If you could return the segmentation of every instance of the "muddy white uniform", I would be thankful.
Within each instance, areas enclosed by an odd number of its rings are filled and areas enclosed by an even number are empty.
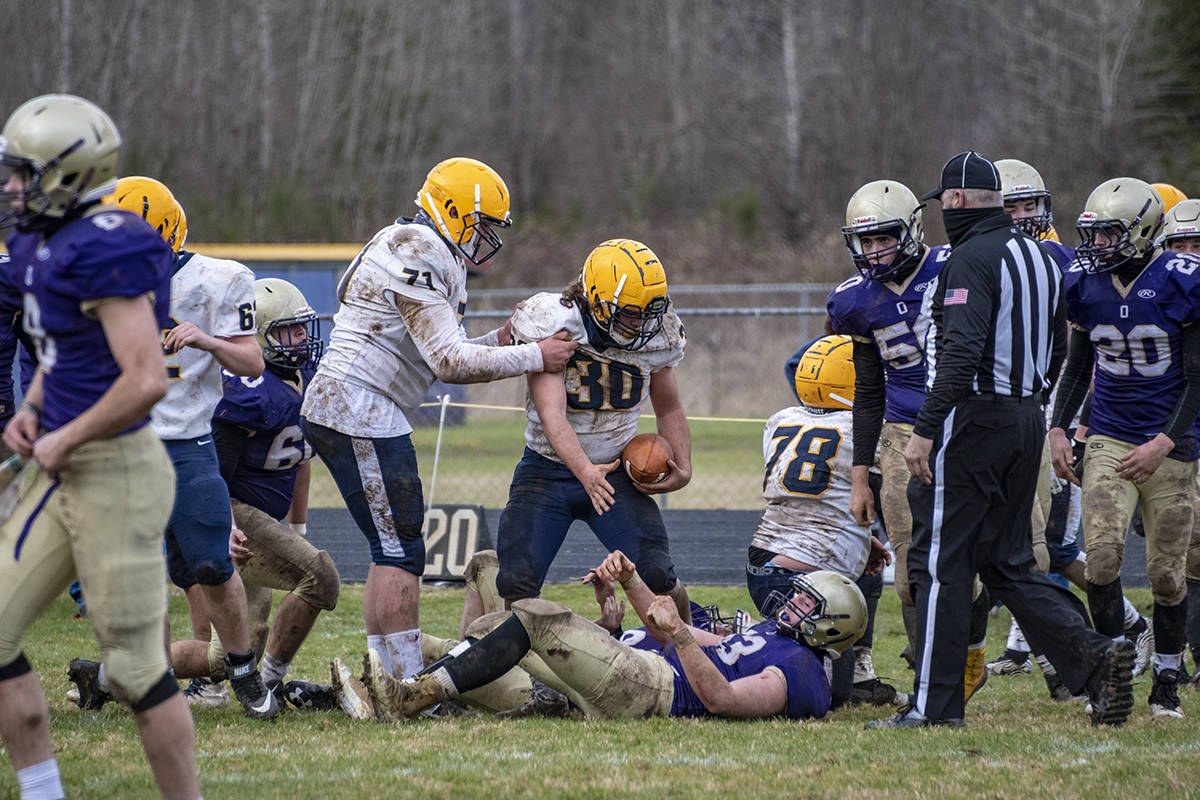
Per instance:
[[[665,314],[661,332],[641,349],[630,351],[594,344],[589,339],[583,316],[577,307],[563,307],[558,293],[540,293],[530,298],[513,316],[513,338],[518,341],[537,341],[564,329],[580,346],[564,373],[567,396],[567,419],[592,463],[607,463],[617,459],[626,444],[637,434],[637,423],[641,408],[648,397],[650,375],[664,368],[676,366],[682,359],[686,343],[684,330],[672,306]],[[525,437],[528,448],[551,460],[562,462],[546,438],[531,395],[527,392],[526,405],[528,420]]]
[[[499,563],[498,590],[507,601],[536,596],[573,520],[584,520],[610,552],[620,548],[638,565],[638,572],[652,591],[662,594],[675,587],[676,577],[658,504],[637,489],[621,468],[607,474],[614,496],[612,509],[597,515],[585,488],[549,445],[531,396],[527,396],[526,450],[514,472],[508,502],[501,517],[497,537]],[[666,310],[660,331],[637,351],[605,346],[599,332],[577,307],[562,306],[559,293],[541,293],[530,298],[513,316],[512,333],[515,341],[535,341],[563,329],[580,345],[563,372],[567,418],[588,458],[596,465],[613,462],[636,432],[639,411],[649,397],[653,374],[676,365],[683,355],[687,337],[672,305]]]
[[[421,533],[424,505],[416,458],[409,436],[412,430],[404,410],[418,407],[435,378],[454,383],[483,382],[542,370],[541,350],[536,343],[513,347],[499,347],[496,331],[469,341],[461,325],[467,299],[465,266],[433,229],[426,224],[402,220],[381,230],[354,259],[338,285],[339,306],[329,342],[301,409],[304,435],[327,465],[371,549],[372,563],[404,569],[419,576],[424,570],[425,551]]]

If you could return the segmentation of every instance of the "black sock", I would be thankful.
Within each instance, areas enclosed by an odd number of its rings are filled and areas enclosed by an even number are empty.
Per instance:
[[[984,640],[987,634],[988,621],[991,604],[987,587],[983,586],[979,595],[972,603],[968,644],[973,645]]]
[[[226,652],[226,658],[231,666],[240,666],[249,663],[254,660],[254,651],[251,650],[245,653]]]
[[[1186,600],[1187,608],[1187,618],[1185,628],[1186,639],[1194,651],[1200,650],[1200,581],[1188,580]]]
[[[1090,612],[1097,632],[1114,639],[1124,635],[1124,601],[1119,578],[1104,586],[1087,581],[1087,595]]]
[[[1186,603],[1181,603],[1174,606],[1163,606],[1156,602],[1154,606],[1153,617],[1153,626],[1155,637],[1155,652],[1165,655],[1171,655],[1183,653],[1185,638],[1184,633],[1187,609]]]
[[[1004,653],[1004,658],[1018,665],[1024,664],[1027,660],[1029,656],[1028,652],[1006,649]]]
[[[518,663],[531,647],[528,633],[517,616],[513,615],[475,643],[463,653],[443,665],[457,690],[461,693],[484,685],[498,678]]]
[[[881,575],[871,576],[863,575],[855,582],[863,593],[867,604],[868,624],[862,636],[854,643],[854,647],[864,647],[871,648],[873,644],[873,635],[877,606],[882,593],[883,581]]]

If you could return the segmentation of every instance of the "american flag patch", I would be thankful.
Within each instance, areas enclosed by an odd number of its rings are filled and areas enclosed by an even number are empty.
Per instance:
[[[955,288],[948,291],[945,296],[944,305],[966,305],[969,291],[965,288]]]

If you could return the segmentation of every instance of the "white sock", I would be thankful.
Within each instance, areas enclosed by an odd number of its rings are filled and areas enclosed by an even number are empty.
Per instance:
[[[369,650],[375,650],[379,656],[385,668],[390,675],[392,671],[390,651],[389,653],[384,636],[376,634],[367,636],[367,645]]]
[[[872,649],[868,647],[854,647],[855,663],[855,667],[853,679],[854,684],[875,679],[876,674],[873,668]]]
[[[424,668],[420,644],[421,636],[419,628],[384,635],[391,662],[391,671],[394,676],[402,679],[411,677]]]
[[[1010,629],[1006,645],[1006,648],[1015,652],[1020,652],[1029,653],[1030,649],[1022,632],[1014,617],[1010,624]]]
[[[111,688],[107,676],[106,665],[101,663],[98,670],[97,685],[103,692],[111,694]]]
[[[261,676],[264,683],[268,683],[275,680],[282,681],[286,675],[290,666],[290,662],[282,663],[273,658],[269,652],[263,655],[259,667]]]
[[[1124,628],[1127,630],[1137,624],[1141,616],[1135,607],[1127,598],[1123,598],[1124,608]]]
[[[56,760],[52,758],[17,771],[22,800],[60,800],[66,796],[61,782],[59,770]]]
[[[1035,660],[1041,669],[1044,675],[1049,676],[1056,676],[1057,674],[1056,670],[1046,656],[1042,655],[1035,656]]]
[[[1183,662],[1183,653],[1171,654],[1163,654],[1156,652],[1154,655],[1154,670],[1156,674],[1165,669],[1180,670]]]

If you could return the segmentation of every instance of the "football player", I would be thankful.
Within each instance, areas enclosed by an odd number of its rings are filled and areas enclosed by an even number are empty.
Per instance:
[[[766,510],[748,549],[747,587],[758,610],[764,614],[770,593],[786,590],[795,576],[826,568],[855,579],[868,604],[868,624],[862,640],[854,643],[854,671],[846,670],[844,687],[839,679],[841,663],[835,665],[833,683],[834,707],[844,700],[903,704],[908,698],[877,678],[873,669],[871,647],[876,606],[882,587],[881,569],[892,560],[890,554],[851,513],[849,499],[853,444],[852,417],[855,378],[850,336],[824,336],[806,347],[798,360],[793,379],[795,391],[802,404],[778,411],[767,422],[762,442],[766,470],[763,482]]]
[[[788,592],[777,596],[771,620],[724,638],[685,624],[671,598],[651,593],[628,558],[616,550],[595,571],[600,579],[620,582],[631,605],[663,648],[646,651],[623,645],[600,628],[561,605],[537,598],[517,600],[509,612],[480,618],[475,625],[490,624],[493,630],[411,682],[399,682],[386,673],[373,650],[364,658],[365,680],[378,716],[383,721],[403,720],[440,701],[489,684],[520,664],[539,680],[562,690],[586,716],[594,718],[635,718],[658,716],[753,718],[784,716],[794,719],[821,717],[829,710],[830,690],[821,658],[828,650],[839,654],[861,634],[867,620],[863,596],[849,579],[827,570],[796,578]]]
[[[515,341],[535,341],[563,329],[579,347],[563,372],[528,375],[526,449],[515,470],[507,504],[501,516],[497,538],[499,594],[508,601],[536,597],[572,521],[584,520],[610,552],[617,549],[631,553],[651,591],[672,596],[685,619],[689,612],[686,590],[676,577],[660,510],[650,495],[678,490],[691,481],[690,432],[681,402],[674,369],[683,356],[687,338],[668,296],[666,271],[656,255],[640,241],[614,238],[591,250],[577,279],[560,293],[540,293],[526,300],[512,317],[512,334]],[[639,413],[648,398],[654,409],[658,431],[671,444],[670,474],[656,484],[640,484],[618,468],[623,447],[636,435]]]
[[[907,554],[911,543],[912,521],[906,493],[910,474],[903,455],[925,392],[925,357],[916,329],[924,295],[949,255],[949,246],[925,246],[921,205],[908,187],[893,180],[877,180],[860,187],[849,199],[842,233],[859,274],[836,286],[825,304],[834,333],[852,337],[855,372],[854,439],[850,508],[859,525],[870,525],[875,519],[874,497],[869,485],[869,472],[877,457],[883,478],[880,493],[884,524],[895,558],[895,584],[909,645],[906,652],[914,652],[915,610],[907,578]],[[969,697],[984,681],[987,595],[977,581],[966,683]]]
[[[231,552],[246,588],[254,650],[264,652],[259,670],[266,685],[305,708],[313,707],[282,684],[294,657],[322,610],[333,610],[338,598],[341,580],[329,554],[311,545],[304,536],[306,528],[308,463],[314,453],[299,431],[299,415],[303,394],[323,352],[317,315],[297,288],[285,280],[272,278],[255,281],[256,337],[267,365],[261,377],[252,379],[223,372],[224,390],[213,419],[213,433],[222,475],[230,489],[235,527],[231,535]],[[172,643],[172,660],[178,677],[222,676],[223,651],[219,639]],[[267,621],[272,605],[272,588],[288,592],[279,605],[267,639]]]
[[[17,224],[6,245],[24,292],[24,328],[35,340],[40,364],[23,401],[3,434],[8,448],[37,463],[22,500],[0,534],[0,735],[25,797],[63,797],[64,793],[51,744],[47,704],[39,682],[20,646],[25,632],[77,575],[89,598],[89,613],[112,689],[131,705],[140,738],[160,793],[167,798],[198,798],[192,718],[167,665],[162,636],[168,598],[161,536],[170,515],[176,480],[166,451],[149,424],[150,408],[168,391],[158,331],[168,320],[171,249],[140,219],[103,202],[113,192],[121,138],[110,117],[91,102],[75,96],[54,93],[29,100],[12,113],[0,134],[0,162],[8,173],[0,200],[11,208],[0,220],[0,227]]]
[[[451,383],[478,383],[534,372],[561,370],[577,346],[550,332],[544,340],[511,347],[509,324],[469,341],[461,324],[466,308],[466,263],[483,264],[503,245],[497,230],[511,225],[509,191],[500,176],[486,164],[470,158],[451,158],[434,166],[416,196],[417,215],[383,228],[357,255],[338,283],[339,302],[330,341],[302,406],[301,430],[327,466],[372,552],[363,607],[369,648],[378,650],[386,665],[404,677],[422,669],[419,622],[419,581],[426,565],[423,537],[424,503],[409,421],[404,410],[418,406],[435,378]]]
[[[1192,506],[1199,453],[1194,425],[1200,406],[1200,307],[1200,257],[1161,251],[1155,244],[1163,219],[1161,196],[1143,180],[1116,177],[1096,187],[1076,223],[1081,237],[1076,264],[1066,273],[1064,289],[1068,318],[1084,335],[1073,335],[1049,433],[1054,467],[1060,478],[1078,482],[1071,468],[1072,448],[1064,432],[1085,394],[1094,367],[1094,393],[1088,429],[1082,486],[1088,604],[1097,630],[1118,640],[1124,639],[1120,572],[1125,536],[1137,501],[1141,502],[1146,538],[1147,568],[1155,603],[1153,624],[1156,647],[1150,705],[1152,716],[1182,717],[1177,694],[1185,631],[1185,563],[1193,520]]]

